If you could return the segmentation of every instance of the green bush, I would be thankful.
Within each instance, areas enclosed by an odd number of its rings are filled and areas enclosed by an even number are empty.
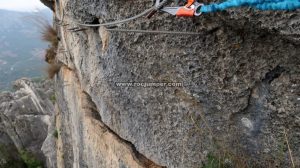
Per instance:
[[[20,152],[20,153],[22,159],[25,163],[27,167],[28,168],[43,168],[43,163],[34,157],[33,154],[32,154],[29,152],[24,150]]]
[[[49,98],[52,103],[55,104],[56,100],[56,98],[55,94],[52,94]]]
[[[23,161],[18,156],[14,155],[16,153],[12,151],[16,150],[14,149],[13,149],[9,146],[6,144],[7,145],[0,144],[0,168],[18,168],[23,167],[25,166]]]
[[[207,163],[201,168],[219,168],[220,166],[219,167],[220,160],[216,157],[210,154],[208,154],[207,159]]]
[[[31,78],[32,82],[36,83],[40,83],[47,78],[44,77],[42,76],[38,77]]]
[[[56,130],[53,132],[53,136],[57,139],[59,135],[58,130]]]
[[[241,166],[240,163],[241,162],[244,160],[236,160],[236,163],[232,163],[234,162],[230,156],[221,156],[223,157],[212,155],[214,154],[210,153],[207,156],[207,160],[203,166],[201,167],[204,168],[230,168],[235,167],[242,168],[246,166],[243,162]],[[237,158],[235,159],[240,159],[238,158]]]

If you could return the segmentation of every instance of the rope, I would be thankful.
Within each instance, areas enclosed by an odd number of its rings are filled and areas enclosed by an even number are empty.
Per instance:
[[[137,19],[146,15],[154,10],[157,10],[157,7],[153,6],[152,7],[146,10],[139,14],[129,18],[121,20],[111,22],[96,24],[88,24],[80,23],[75,21],[73,21],[77,24],[81,26],[89,27],[93,27],[108,26],[119,24],[131,21]],[[169,0],[163,0],[159,5],[159,7],[164,5],[165,4],[169,2]]]
[[[207,13],[221,11],[225,10],[229,8],[236,7],[240,7],[247,6],[261,10],[289,10],[287,11],[294,10],[300,8],[300,1],[298,0],[227,0],[227,1],[217,4],[218,3],[214,3],[207,5],[205,5],[200,8],[200,12],[205,13]]]

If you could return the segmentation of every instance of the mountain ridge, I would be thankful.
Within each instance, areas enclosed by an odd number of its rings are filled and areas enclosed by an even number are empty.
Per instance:
[[[46,11],[45,9],[37,13],[15,11],[0,9],[0,22],[4,24],[0,24],[0,71],[2,72],[0,75],[0,90],[6,90],[10,88],[11,82],[19,78],[24,77],[35,77],[44,76],[43,67],[45,67],[44,58],[44,50],[48,45],[40,39],[41,26],[39,28],[39,23],[35,23],[35,17],[41,16],[50,24],[52,21],[52,15],[48,9]]]

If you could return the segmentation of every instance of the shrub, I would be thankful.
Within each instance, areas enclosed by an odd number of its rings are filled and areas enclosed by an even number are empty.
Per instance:
[[[55,104],[56,100],[56,95],[54,94],[56,93],[52,94],[49,98],[52,103]]]
[[[45,60],[49,65],[46,70],[48,74],[49,78],[53,79],[54,75],[58,73],[61,66],[58,62],[57,64],[56,58],[59,41],[59,39],[58,34],[56,30],[49,22],[46,18],[39,14],[35,15],[34,15],[27,19],[33,20],[32,21],[39,27],[41,35],[40,39],[41,38],[44,41],[50,44],[49,45],[49,46],[45,53]]]
[[[56,128],[53,133],[53,136],[57,139],[59,135],[58,130]]]
[[[47,49],[46,50],[45,57],[45,61],[50,64],[53,63],[54,63],[56,56],[57,52],[56,54],[56,48],[52,47],[51,47]]]
[[[234,167],[239,168],[245,168],[249,167],[244,159],[244,158],[231,155],[222,155],[222,156],[219,154],[215,155],[211,153],[210,152],[207,156],[207,160],[203,166],[201,167],[204,168],[230,168]]]
[[[58,44],[58,38],[56,30],[49,24],[44,24],[42,30],[42,40],[43,40],[50,43],[53,46],[51,47],[57,48]]]
[[[21,158],[15,152],[14,146],[12,147],[11,145],[5,144],[5,145],[0,143],[0,168],[17,168],[24,167],[25,165],[25,164]]]
[[[28,168],[41,168],[43,167],[43,163],[34,157],[33,154],[27,151],[24,150],[20,152],[21,157],[22,159],[25,163],[27,167]]]
[[[59,63],[52,63],[48,65],[47,69],[48,77],[51,79],[53,79],[56,74],[58,74],[59,70],[60,72],[61,64]]]
[[[203,165],[203,167],[201,168],[219,168],[219,164],[221,164],[220,161],[221,160],[211,154],[208,154],[207,159],[207,163]]]
[[[43,77],[33,77],[32,79],[31,77],[32,82],[37,83],[41,83],[46,79]]]
[[[50,43],[50,45],[48,49],[46,49],[45,57],[45,61],[50,64],[54,64],[57,52],[58,42],[58,38],[56,30],[50,25],[48,23],[44,23],[42,29],[42,40],[46,41],[46,42]]]

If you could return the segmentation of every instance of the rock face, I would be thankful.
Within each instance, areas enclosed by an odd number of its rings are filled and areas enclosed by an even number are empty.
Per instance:
[[[54,109],[53,104],[50,100],[50,96],[54,95],[54,91],[49,81],[38,83],[34,83],[28,79],[20,79],[15,82],[14,86],[16,91],[14,92],[5,92],[0,94],[0,130],[1,134],[0,139],[0,147],[1,145],[0,155],[6,155],[6,158],[0,163],[0,167],[12,166],[13,167],[25,167],[26,159],[35,159],[36,162],[47,162],[48,166],[49,166],[51,162],[56,162],[52,159],[49,159],[51,155],[56,156],[55,147],[55,139],[52,134],[54,134],[50,130],[52,120],[54,124]],[[40,149],[45,148],[51,143],[51,152],[44,152]],[[52,138],[47,138],[45,145],[43,145],[47,135]],[[17,165],[9,165],[12,163],[17,163],[21,162]],[[49,127],[49,136],[48,134],[48,126]],[[52,164],[56,166],[56,163]]]
[[[54,11],[54,9],[55,1],[53,0],[41,0],[42,3],[53,11]]]
[[[81,89],[77,78],[74,72],[67,68],[62,68],[60,77],[64,80],[58,80],[57,85],[58,93],[62,93],[58,97],[58,105],[57,128],[59,129],[60,135],[58,141],[58,167],[74,167],[78,168],[87,167],[129,167],[140,168],[144,167],[159,168],[161,167],[157,165],[138,152],[131,143],[123,139],[107,126],[103,123],[95,105],[88,94]]]
[[[56,17],[65,23],[57,26],[60,36],[59,50],[68,51],[58,53],[57,59],[65,65],[56,78],[57,98],[57,111],[56,126],[60,133],[57,144],[58,154],[58,167],[155,167],[188,168],[201,167],[210,160],[220,160],[222,165],[228,164],[234,167],[276,167],[300,166],[300,112],[299,108],[300,100],[300,53],[299,42],[300,27],[299,12],[271,11],[259,11],[245,8],[205,15],[192,19],[177,18],[159,12],[150,21],[144,18],[118,26],[125,29],[168,30],[203,32],[203,35],[162,35],[109,32],[109,40],[102,40],[98,28],[86,28],[82,31],[71,31],[70,28],[79,27],[75,22],[92,23],[112,21],[135,15],[151,6],[151,1],[130,1],[86,0],[79,1],[61,0],[56,3]],[[118,86],[118,82],[150,82],[183,83],[178,87],[134,87]],[[102,48],[102,41],[108,42],[107,46]]]

